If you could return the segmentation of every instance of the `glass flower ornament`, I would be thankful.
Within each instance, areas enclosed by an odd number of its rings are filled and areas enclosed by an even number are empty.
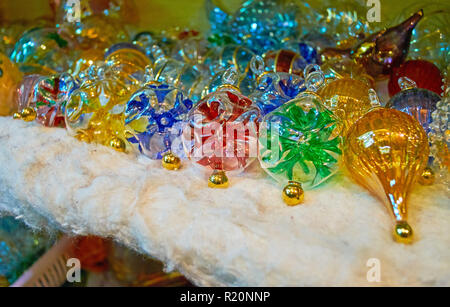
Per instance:
[[[340,59],[350,57],[360,64],[366,69],[367,73],[377,80],[387,78],[390,74],[393,68],[398,66],[403,63],[407,56],[410,44],[412,32],[423,16],[423,12],[421,9],[403,22],[398,25],[375,33],[364,39],[354,47],[342,48],[328,48],[323,51],[321,55],[323,63],[330,59],[336,58]]]
[[[421,88],[417,88],[417,84],[412,80],[406,77],[400,77],[398,81],[401,91],[392,97],[386,105],[387,108],[393,108],[406,113],[414,117],[422,126],[427,133],[430,131],[429,126],[432,120],[432,114],[436,109],[436,104],[442,99],[439,95],[431,91]]]
[[[390,76],[388,85],[389,95],[393,96],[402,90],[399,85],[399,79],[402,77],[406,77],[414,81],[418,88],[426,89],[434,92],[439,95],[442,95],[444,86],[443,81],[443,76],[440,71],[439,68],[432,63],[424,60],[409,60],[404,63],[398,67],[394,68]]]
[[[408,195],[414,183],[421,175],[427,164],[429,153],[428,139],[421,125],[412,117],[402,112],[392,109],[378,108],[366,114],[353,125],[344,141],[344,163],[356,181],[376,196],[387,205],[394,217],[396,224],[394,230],[394,239],[403,243],[411,243],[413,232],[407,221],[407,205]]]
[[[278,182],[286,186],[283,190],[283,200],[290,206],[299,205],[303,200],[303,187],[310,189],[319,185],[335,174],[338,169],[338,160],[341,153],[340,147],[341,138],[336,131],[336,120],[331,111],[324,107],[321,97],[311,91],[321,77],[317,71],[307,77],[308,91],[299,94],[296,98],[285,103],[275,110],[264,117],[259,132],[259,160],[264,170]]]
[[[114,73],[109,71],[108,67],[92,65],[89,69],[89,79],[84,82],[81,87],[72,92],[66,106],[64,115],[67,129],[69,134],[82,141],[96,143],[111,147],[116,150],[123,152],[127,150],[127,145],[125,133],[125,109],[129,96],[128,88],[116,78]]]
[[[308,65],[305,69],[306,79],[312,73],[321,75],[314,87],[318,95],[322,97],[323,103],[328,109],[332,111],[338,120],[337,124],[341,135],[345,136],[352,124],[360,118],[373,107],[380,104],[373,89],[366,83],[357,79],[353,79],[345,75],[332,79],[326,80],[324,75],[320,68],[316,65]]]
[[[114,73],[116,78],[124,84],[125,84],[129,91],[132,92],[136,91],[141,85],[144,80],[147,66],[151,65],[150,59],[146,56],[145,51],[135,44],[127,43],[119,43],[110,47],[105,54],[105,61],[108,68]]]
[[[183,146],[186,154],[190,160],[203,167],[213,171],[208,183],[209,186],[223,188],[228,186],[228,179],[225,172],[241,172],[257,157],[257,123],[260,119],[260,114],[258,109],[249,98],[241,94],[235,85],[238,79],[236,69],[231,67],[223,75],[224,84],[214,92],[209,94],[200,101],[189,113],[182,137]]]
[[[24,33],[15,45],[15,47],[10,57],[13,62],[17,63],[22,72],[29,74],[36,73],[44,75],[49,75],[64,72],[69,69],[71,65],[70,50],[74,49],[74,44],[69,37],[63,35],[55,28],[35,28]]]
[[[133,94],[127,104],[125,111],[125,119],[126,131],[129,143],[137,145],[140,152],[152,159],[161,159],[164,167],[171,170],[180,168],[180,161],[179,152],[182,152],[183,148],[174,148],[177,140],[181,135],[184,122],[187,117],[188,111],[192,108],[193,104],[191,100],[183,95],[183,93],[172,86],[149,80],[143,87]]]
[[[0,53],[0,116],[4,116],[12,114],[17,108],[14,97],[14,90],[19,84],[21,80],[23,75],[15,64],[7,57],[4,54]]]
[[[31,75],[26,77],[20,86],[17,91],[16,98],[18,102],[18,108],[19,112],[15,117],[29,121],[31,116],[26,117],[22,114],[28,114],[32,108],[31,114],[36,117],[36,121],[45,126],[54,127],[65,127],[64,114],[64,109],[70,95],[78,86],[74,78],[69,73],[57,74],[59,75],[47,76]],[[32,89],[26,89],[27,85]]]
[[[306,91],[305,80],[298,75],[281,72],[264,72],[263,61],[260,57],[255,57],[252,63],[252,69],[257,76],[255,89],[249,97],[259,108],[262,116],[264,116],[273,111],[285,103],[293,99],[301,92]],[[262,67],[258,68],[256,62],[258,59],[262,63]]]

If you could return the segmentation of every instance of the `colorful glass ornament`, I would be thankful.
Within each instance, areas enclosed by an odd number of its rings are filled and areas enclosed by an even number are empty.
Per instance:
[[[239,42],[255,52],[262,53],[268,50],[279,49],[284,40],[294,37],[298,34],[298,24],[296,18],[298,8],[292,1],[268,0],[263,1],[259,0],[250,0],[243,3],[241,7],[230,19],[227,32]]]
[[[309,63],[298,53],[291,50],[280,50],[276,51],[268,51],[264,56],[264,60],[268,71],[278,72],[282,72],[294,74],[302,76],[303,72],[305,68]]]
[[[146,56],[144,51],[139,46],[129,43],[119,43],[109,48],[105,54],[105,61],[110,69],[115,73],[115,77],[126,85],[129,91],[136,91],[141,85],[143,81],[147,66],[151,65],[150,59]]]
[[[394,232],[394,238],[400,242],[409,243],[412,238],[412,230],[407,221],[407,198],[413,183],[419,178],[427,164],[429,152],[428,140],[424,131],[418,122],[410,116],[397,110],[382,108],[378,108],[368,113],[354,124],[347,136],[344,143],[344,161],[349,171],[356,181],[388,205],[396,221]]]
[[[274,73],[265,73],[258,78],[256,88],[252,95],[248,97],[257,104],[263,116],[273,111],[285,103],[295,98],[300,93],[306,90],[305,80],[297,75],[280,72],[278,73],[272,72]]]
[[[64,114],[64,108],[71,92],[78,87],[75,81],[70,74],[64,73],[64,74],[49,76],[50,77],[42,76],[36,79],[36,75],[32,75],[22,86],[29,84],[33,89],[31,93],[26,90],[19,89],[17,98],[19,102],[19,110],[23,119],[28,120],[22,115],[24,109],[31,108],[36,111],[36,120],[44,126],[65,127]]]
[[[128,102],[125,111],[125,123],[129,142],[138,145],[139,151],[152,159],[163,159],[163,164],[170,168],[175,163],[177,167],[178,161],[174,155],[180,155],[183,150],[182,146],[177,148],[173,147],[175,140],[181,135],[183,127],[183,121],[186,119],[188,111],[192,108],[193,104],[191,100],[185,97],[182,92],[173,87],[168,85],[150,81],[142,88],[135,93]]]
[[[22,78],[22,74],[16,65],[7,57],[4,54],[0,53],[0,116],[4,116],[12,114],[17,108],[14,97],[14,90],[19,84]]]
[[[74,44],[69,37],[63,35],[54,28],[35,28],[24,33],[16,44],[11,56],[11,60],[18,64],[20,69],[25,73],[30,74],[35,73],[45,75],[65,72],[71,65],[69,54],[70,50],[74,49]]]
[[[407,77],[415,82],[418,88],[425,89],[435,92],[439,95],[443,94],[443,77],[438,67],[436,67],[433,63],[423,60],[409,60],[404,63],[398,67],[395,67],[392,72],[390,78],[388,85],[389,93],[390,96],[393,96],[402,90],[399,85],[399,78],[403,77]]]
[[[429,126],[432,120],[432,112],[436,110],[436,104],[442,99],[439,95],[431,91],[416,87],[416,83],[406,77],[401,77],[398,81],[400,88],[401,86],[402,91],[393,96],[386,105],[387,108],[393,108],[406,113],[414,117],[420,123],[427,133],[430,131]]]
[[[241,172],[253,161],[257,154],[257,123],[260,119],[260,114],[258,109],[249,98],[241,94],[234,84],[239,80],[235,68],[230,68],[223,76],[224,84],[215,91],[202,99],[189,113],[187,121],[182,137],[183,145],[187,156],[197,164],[210,169],[214,171],[209,181],[209,187],[225,187],[229,184],[224,172]]]
[[[103,50],[93,49],[90,49],[86,50],[80,50],[75,57],[74,63],[69,71],[72,75],[76,76],[80,74],[82,72],[86,70],[91,66],[99,62],[104,60],[104,52]]]
[[[115,149],[122,152],[127,150],[125,131],[125,122],[124,117],[125,107],[129,96],[128,88],[121,82],[114,77],[114,74],[105,67],[90,66],[90,79],[84,82],[81,87],[72,92],[65,108],[65,117],[66,127],[69,133],[81,141],[98,143]]]
[[[308,189],[312,188],[322,183],[335,174],[338,169],[338,159],[341,152],[340,148],[341,138],[335,131],[336,127],[336,120],[331,112],[323,106],[323,100],[311,90],[300,94],[294,99],[284,104],[271,113],[265,116],[260,127],[259,146],[259,159],[263,169],[281,184],[288,184],[284,191],[285,201],[289,200],[288,205],[298,204],[303,198],[289,197],[290,193],[297,191],[303,186]],[[298,203],[294,203],[294,199],[298,199]]]
[[[330,80],[326,80],[324,75],[320,68],[316,65],[310,65],[305,68],[304,73],[306,77],[307,87],[309,82],[313,83],[312,89],[315,89],[319,95],[323,98],[323,102],[326,107],[334,113],[338,120],[337,124],[341,135],[345,136],[349,129],[353,124],[373,107],[379,105],[375,91],[370,88],[368,84],[362,81],[350,78],[345,76]]]
[[[382,79],[389,76],[393,68],[398,66],[403,63],[408,53],[412,32],[423,16],[423,11],[420,10],[402,23],[396,26],[378,32],[371,35],[353,48],[343,49],[329,48],[325,49],[322,54],[322,59],[325,63],[328,59],[350,57],[363,66],[369,75],[376,79]]]

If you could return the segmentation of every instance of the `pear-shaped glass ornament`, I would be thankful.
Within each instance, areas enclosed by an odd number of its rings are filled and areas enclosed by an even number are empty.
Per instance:
[[[428,139],[421,125],[412,117],[400,111],[383,108],[376,108],[362,117],[353,125],[344,141],[344,160],[346,166],[356,181],[376,196],[387,205],[394,217],[396,224],[394,230],[394,238],[400,242],[409,243],[412,239],[412,229],[407,222],[407,202],[409,193],[414,183],[421,175],[427,164],[429,153]]]
[[[141,153],[153,159],[162,159],[163,165],[169,169],[178,169],[180,166],[180,154],[184,152],[181,143],[177,141],[181,135],[184,123],[187,117],[188,111],[192,108],[193,104],[191,100],[184,96],[182,92],[172,86],[156,82],[150,79],[143,87],[133,94],[127,104],[125,112],[125,124],[129,142],[137,145]],[[149,70],[148,74],[149,76],[153,73]],[[172,163],[167,162],[170,157]]]
[[[65,117],[66,127],[69,133],[78,139],[89,143],[92,142],[112,147],[118,151],[124,152],[127,148],[125,132],[125,121],[124,116],[125,108],[129,95],[128,88],[116,78],[114,73],[104,66],[94,66],[89,67],[89,74],[90,79],[86,80],[83,85],[72,93],[65,109]]]
[[[240,93],[236,85],[238,78],[236,70],[232,67],[223,74],[223,85],[202,99],[189,113],[187,121],[182,137],[183,145],[187,156],[197,164],[214,171],[209,180],[209,187],[226,187],[229,182],[224,172],[241,172],[257,157],[257,123],[260,119],[259,110],[250,99]]]
[[[308,189],[312,188],[322,183],[335,174],[338,169],[338,159],[341,153],[340,147],[341,138],[336,131],[336,120],[331,111],[324,107],[321,97],[310,90],[314,86],[310,83],[307,91],[299,94],[296,98],[285,103],[264,117],[259,132],[259,160],[264,170],[283,185],[288,184],[283,191],[283,198],[288,205],[298,205],[302,200],[296,192],[302,186]]]

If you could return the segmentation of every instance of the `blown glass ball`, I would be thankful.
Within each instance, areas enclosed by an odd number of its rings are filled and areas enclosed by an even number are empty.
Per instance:
[[[284,104],[274,111],[265,116],[260,127],[259,140],[259,158],[261,165],[267,173],[280,183],[285,184],[291,181],[300,183],[306,188],[312,188],[320,184],[335,174],[338,169],[338,160],[341,153],[340,147],[341,139],[334,131],[336,127],[336,121],[331,111],[323,107],[321,98],[312,92],[305,92],[294,99]]]
[[[389,95],[393,96],[402,90],[399,85],[399,78],[403,77],[407,77],[415,82],[418,88],[426,89],[440,95],[443,93],[443,77],[438,67],[432,63],[424,60],[409,60],[404,63],[400,66],[393,69],[390,78],[388,85]]]
[[[184,96],[182,92],[171,86],[164,84],[152,83],[145,86],[134,94],[128,102],[125,111],[125,120],[127,135],[130,135],[127,140],[132,144],[136,144],[141,152],[152,159],[161,159],[166,152],[171,151],[178,154],[184,150],[179,146],[176,148],[172,146],[177,138],[181,135],[184,121],[187,117],[188,111],[192,108],[193,104],[191,100]]]
[[[190,112],[187,120],[187,124],[183,132],[182,139],[184,148],[187,155],[191,160],[200,165],[209,169],[219,171],[234,171],[239,172],[244,170],[257,156],[257,123],[260,119],[260,112],[250,99],[240,93],[238,89],[231,85],[224,85],[201,100]]]

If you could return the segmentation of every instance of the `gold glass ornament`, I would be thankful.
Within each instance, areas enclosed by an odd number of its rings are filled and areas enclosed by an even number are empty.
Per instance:
[[[304,199],[304,192],[300,183],[294,181],[290,181],[288,185],[283,189],[283,199],[285,203],[289,206],[294,206],[298,205],[302,203]]]
[[[317,94],[322,97],[324,105],[333,112],[338,119],[338,130],[344,137],[353,123],[354,123],[365,114],[374,106],[378,106],[379,103],[374,92],[367,83],[360,80],[350,78],[346,75],[338,75],[333,79],[328,79],[323,82],[324,76],[320,68],[315,65],[310,65],[305,68],[305,73],[307,86],[310,86],[311,82],[316,84],[312,87],[317,89]],[[316,76],[322,74],[321,79]]]
[[[151,65],[150,59],[146,55],[144,51],[139,46],[129,43],[120,43],[109,48],[105,55],[105,61],[115,74],[116,79],[117,78],[126,85],[129,91],[136,91],[144,80],[147,66]]]
[[[14,99],[14,91],[16,87],[22,78],[22,74],[14,63],[10,61],[8,57],[1,53],[0,54],[0,116],[4,116],[12,114],[17,108]]]
[[[165,153],[163,157],[162,158],[162,165],[165,169],[170,170],[177,170],[179,169],[181,165],[181,161],[180,158],[171,152],[170,151],[166,153]]]
[[[407,223],[407,198],[410,190],[415,181],[419,178],[427,164],[429,153],[428,139],[420,123],[410,116],[402,112],[392,109],[378,108],[371,111],[356,122],[350,130],[344,143],[344,161],[348,169],[357,182],[386,203],[391,210],[397,224],[395,228],[395,239],[401,242],[412,241],[412,230]]]
[[[224,171],[221,171],[215,170],[211,176],[209,178],[208,182],[208,186],[211,188],[227,188],[229,185],[228,177],[226,175]]]

